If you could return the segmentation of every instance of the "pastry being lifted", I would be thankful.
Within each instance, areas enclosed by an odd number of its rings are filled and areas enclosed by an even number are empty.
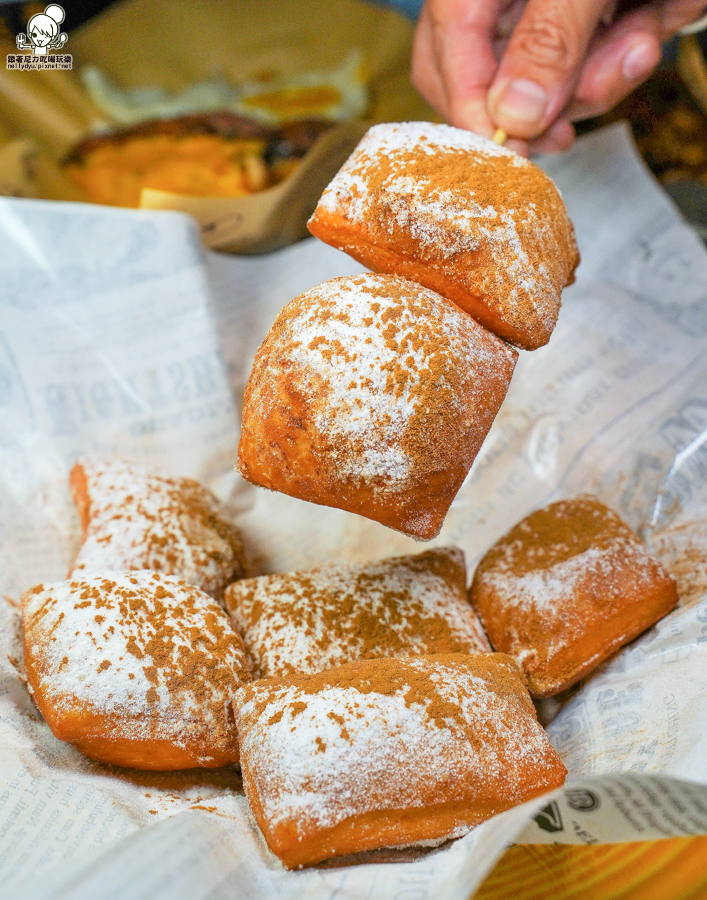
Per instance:
[[[245,391],[239,459],[239,471],[249,481],[308,501],[354,512],[422,540],[430,539],[439,532],[448,509],[471,466],[507,392],[518,353],[479,325],[471,316],[433,292],[404,278],[368,274],[334,279],[309,290],[285,306],[259,350]]]
[[[547,343],[557,321],[562,289],[572,281],[579,258],[572,227],[559,192],[549,177],[525,158],[469,131],[425,122],[379,124],[370,129],[324,193],[308,225],[313,235],[345,252],[373,270],[405,276],[455,302],[489,330],[521,348],[532,350]]]

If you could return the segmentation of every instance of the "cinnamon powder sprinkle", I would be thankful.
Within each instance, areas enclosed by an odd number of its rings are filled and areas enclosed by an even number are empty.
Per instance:
[[[433,270],[487,306],[492,321],[503,322],[520,337],[519,346],[530,346],[538,335],[549,336],[557,318],[561,292],[579,261],[573,233],[560,193],[548,176],[526,159],[475,134],[444,125],[422,122],[379,124],[370,129],[324,193],[310,223],[314,234],[359,258],[360,247],[372,248],[368,264],[381,271],[396,271],[395,258],[405,263],[396,270],[416,278],[408,264],[416,263],[420,282],[427,285],[424,269]]]
[[[538,509],[520,522],[488,551],[477,567],[469,594],[494,646],[515,657],[528,674],[546,672],[572,648],[579,661],[588,653],[589,636],[605,628],[604,647],[622,636],[611,631],[611,619],[634,607],[633,626],[646,619],[639,632],[656,620],[662,605],[664,615],[677,598],[672,581],[660,564],[652,558],[635,533],[614,512],[592,496],[582,495]],[[651,607],[657,603],[656,613],[651,616]]]
[[[417,492],[429,497],[432,481],[444,482],[448,506],[472,463],[506,391],[518,355],[509,346],[480,327],[470,316],[427,289],[405,279],[378,275],[347,276],[322,283],[289,303],[278,317],[258,353],[245,393],[242,446],[257,448],[260,465],[267,471],[306,473],[316,468],[316,483],[335,494],[360,488],[373,491],[381,504],[391,504],[405,513],[404,495]],[[423,533],[441,518],[439,511],[418,503],[400,529],[415,534]],[[271,428],[274,437],[266,442],[261,431]],[[287,433],[283,435],[276,422],[287,421]],[[241,457],[241,472],[250,477]]]
[[[377,809],[403,810],[448,802],[477,802],[486,816],[563,783],[565,770],[538,721],[516,664],[501,654],[452,654],[403,659],[365,660],[314,675],[259,680],[240,689],[236,713],[246,792],[251,801],[256,797],[269,831],[285,825],[305,840],[307,835]]]
[[[245,575],[243,548],[240,534],[215,496],[198,482],[185,478],[171,478],[151,472],[138,464],[85,457],[77,462],[72,472],[71,483],[77,505],[84,521],[84,541],[70,575],[102,573],[146,569],[180,577],[219,599],[225,585]]]
[[[209,761],[207,748],[237,740],[230,708],[238,685],[250,679],[243,645],[219,605],[201,590],[178,579],[145,570],[121,575],[96,576],[39,586],[23,595],[25,640],[44,700],[59,718],[79,712],[113,716],[115,735],[131,739],[166,739],[199,755],[201,747],[204,764]],[[96,612],[103,620],[97,627]]]
[[[254,671],[258,677],[317,672],[358,659],[413,656],[437,653],[490,651],[490,647],[466,595],[466,570],[463,551],[452,548],[439,548],[414,556],[393,558],[362,566],[332,566],[306,571],[241,580],[228,588],[224,598],[236,630],[242,635]]]

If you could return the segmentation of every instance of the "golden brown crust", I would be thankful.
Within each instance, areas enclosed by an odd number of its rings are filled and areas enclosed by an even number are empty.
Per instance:
[[[326,831],[309,837],[304,841],[290,822],[269,828],[257,795],[251,788],[252,780],[246,763],[242,761],[241,766],[246,794],[257,823],[265,835],[268,845],[288,869],[311,866],[328,859],[384,848],[401,847],[428,842],[432,844],[460,834],[514,805],[507,802],[493,806],[464,802],[433,803],[421,809],[376,810],[346,819]]]
[[[200,590],[176,579],[142,571],[120,575],[98,576],[35,587],[23,595],[23,616],[25,663],[30,691],[53,733],[94,759],[118,765],[157,770],[216,766],[238,761],[238,744],[231,704],[240,684],[250,679],[242,642],[218,604]]]
[[[561,692],[589,674],[600,663],[669,612],[679,600],[673,578],[647,552],[633,531],[612,511],[593,497],[583,496],[557,502],[528,516],[492,547],[478,565],[470,591],[471,600],[495,649],[513,656],[524,671],[531,695],[545,698]]]
[[[83,466],[80,462],[76,462],[72,468],[70,474],[70,486],[73,498],[79,515],[82,534],[82,541],[85,541],[91,516],[91,505],[86,474]]]
[[[149,737],[128,739],[123,736],[125,730],[144,730],[144,721],[138,719],[132,723],[121,715],[98,714],[82,703],[68,710],[59,711],[52,703],[41,686],[40,673],[29,647],[25,644],[26,673],[31,694],[39,710],[55,737],[72,745],[86,756],[101,762],[138,769],[163,771],[202,767],[214,767],[238,762],[238,756],[231,747],[226,751],[219,749],[205,764],[202,758],[187,749],[175,745],[173,741]]]
[[[567,772],[538,722],[518,668],[506,655],[485,653],[437,655],[406,659],[374,659],[345,665],[316,675],[256,681],[240,690],[236,715],[241,743],[241,763],[246,794],[267,843],[289,868],[375,848],[442,841],[461,834],[494,814],[561,785]]]
[[[333,214],[329,219],[323,216],[311,219],[307,227],[315,237],[342,250],[374,272],[391,274],[407,278],[428,288],[456,304],[489,331],[519,346],[524,345],[513,338],[517,336],[507,327],[502,318],[485,304],[483,298],[472,295],[457,284],[450,269],[441,271],[423,266],[416,260],[405,257],[396,249],[392,250],[372,244],[351,233],[351,229],[346,222]]]
[[[424,541],[435,536],[484,439],[505,396],[518,354],[444,299],[407,280],[388,276],[365,275],[334,279],[306,292],[284,308],[259,350],[245,391],[239,459],[241,475],[254,483],[305,500],[354,512]]]
[[[428,123],[405,123],[374,126],[366,135],[325,192],[308,226],[315,236],[348,253],[374,271],[403,275],[447,297],[499,336],[525,349],[534,349],[548,342],[557,319],[562,288],[571,282],[579,260],[573,230],[560,195],[550,178],[530,162],[477,136],[447,126]]]

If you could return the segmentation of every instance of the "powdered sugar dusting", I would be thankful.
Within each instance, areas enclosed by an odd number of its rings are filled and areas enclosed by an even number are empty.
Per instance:
[[[627,525],[614,512],[589,495],[556,502],[529,515],[488,551],[477,567],[470,596],[495,648],[511,654],[523,665],[534,692],[545,696],[572,682],[573,672],[583,673],[592,660],[598,662],[655,621],[673,606],[677,596],[670,578]]]
[[[326,440],[328,461],[340,480],[362,481],[380,491],[394,493],[409,489],[412,478],[425,476],[436,464],[445,447],[438,434],[418,434],[413,427],[426,417],[433,428],[453,427],[461,435],[482,423],[490,384],[510,377],[516,356],[509,347],[480,328],[469,316],[430,291],[404,279],[389,276],[363,275],[335,279],[313,288],[289,304],[281,314],[261,350],[262,362],[257,362],[249,384],[248,403],[254,414],[266,419],[279,396],[270,395],[268,366],[286,367],[290,392],[304,397],[317,432]]]
[[[224,598],[236,630],[242,635],[256,673],[261,677],[317,672],[361,658],[400,657],[439,653],[490,651],[490,646],[466,595],[466,573],[463,551],[442,547],[417,556],[394,558],[363,566],[333,566],[307,571],[242,580],[229,587]]]
[[[576,601],[584,592],[588,583],[594,581],[604,585],[606,592],[628,566],[634,571],[637,584],[649,585],[654,575],[649,556],[641,545],[618,536],[609,547],[590,548],[577,555],[555,563],[548,567],[517,574],[507,560],[499,560],[493,570],[486,572],[480,580],[484,590],[493,592],[497,603],[507,610],[515,609],[521,615],[516,624],[509,620],[506,625],[506,633],[511,643],[508,653],[527,646],[526,615],[542,623],[546,634],[553,634],[556,638],[549,648],[549,657],[580,637],[586,627],[586,611],[583,606],[577,608]]]
[[[608,582],[615,578],[618,571],[628,565],[635,567],[637,579],[648,582],[651,575],[646,566],[650,558],[644,548],[633,541],[618,537],[607,547],[592,547],[575,556],[555,563],[549,567],[517,574],[506,560],[499,561],[496,568],[483,577],[485,582],[504,597],[504,602],[515,606],[532,608],[546,613],[563,615],[566,611],[561,609],[563,601],[567,600],[575,594],[578,582],[591,574],[595,574]]]
[[[413,148],[428,156],[436,156],[441,151],[461,152],[480,158],[504,157],[520,168],[531,164],[527,160],[506,148],[473,132],[442,124],[427,122],[405,122],[401,123],[384,123],[372,126],[366,133],[343,168],[324,193],[320,202],[332,212],[336,209],[335,193],[332,189],[342,173],[341,187],[346,183],[363,193],[366,189],[366,182],[354,173],[357,157],[392,156],[409,152]]]
[[[560,196],[548,178],[529,161],[472,132],[432,123],[412,122],[376,125],[370,129],[323,194],[312,221],[316,222],[320,213],[343,218],[366,243],[411,256],[421,264],[440,271],[483,302],[513,328],[531,332],[550,333],[557,318],[560,291],[577,261],[573,235]],[[504,186],[502,164],[520,182]],[[326,223],[314,231],[328,241]],[[332,234],[333,242],[343,249],[351,249]],[[344,228],[337,218],[335,228]]]
[[[242,543],[238,532],[213,494],[195,481],[183,478],[169,478],[149,471],[139,465],[118,460],[101,460],[88,457],[79,460],[72,478],[75,495],[81,482],[76,476],[83,472],[89,504],[89,520],[86,537],[70,574],[87,574],[149,569],[180,577],[219,598],[225,585],[245,574]],[[77,495],[77,504],[84,502]]]
[[[478,665],[479,656],[436,656],[402,660],[377,660],[345,666],[327,673],[321,685],[297,679],[281,682],[271,678],[244,688],[237,713],[246,791],[257,795],[268,829],[287,824],[303,838],[344,820],[382,809],[412,809],[448,802],[463,801],[480,804],[479,819],[561,783],[565,772],[536,720],[517,670],[506,658],[485,653],[483,666]],[[462,814],[452,827],[455,833],[464,822]]]
[[[197,588],[175,578],[145,571],[117,575],[95,576],[39,586],[27,592],[23,599],[26,648],[38,676],[37,692],[59,718],[79,708],[91,713],[115,716],[115,734],[128,739],[170,739],[176,746],[196,748],[235,740],[229,709],[238,685],[249,678],[243,646],[217,602]]]

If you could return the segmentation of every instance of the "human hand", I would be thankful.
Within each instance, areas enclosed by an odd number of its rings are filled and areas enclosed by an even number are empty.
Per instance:
[[[417,26],[413,49],[412,80],[418,90],[450,123],[490,137],[498,126],[511,135],[506,144],[519,152],[560,152],[569,148],[574,140],[573,120],[595,116],[610,109],[648,76],[660,60],[662,43],[681,28],[699,18],[707,5],[706,0],[658,0],[633,8],[613,19],[617,0],[426,0]]]

